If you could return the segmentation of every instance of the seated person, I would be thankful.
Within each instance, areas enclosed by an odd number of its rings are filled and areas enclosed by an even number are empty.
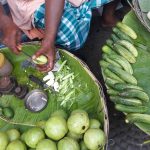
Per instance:
[[[0,30],[2,33],[2,39],[3,43],[11,49],[14,53],[19,54],[20,50],[19,51],[20,44],[21,30],[31,39],[38,38],[42,40],[41,48],[36,52],[34,57],[37,57],[43,54],[43,55],[47,56],[48,60],[48,64],[45,66],[40,68],[40,71],[46,72],[52,69],[54,64],[55,56],[55,46],[58,45],[70,51],[77,50],[81,48],[85,42],[89,32],[90,27],[90,23],[92,15],[91,9],[94,7],[98,7],[103,5],[109,2],[109,0],[35,0],[7,0],[11,13],[11,17],[10,17],[4,13],[3,7],[0,3]],[[109,19],[106,21],[105,19],[104,23],[110,25],[114,24],[112,22],[109,24]],[[113,15],[110,13],[112,10],[112,8],[108,14],[109,15],[111,14],[110,21],[114,20],[113,19]],[[106,14],[107,16],[107,11],[104,11]]]

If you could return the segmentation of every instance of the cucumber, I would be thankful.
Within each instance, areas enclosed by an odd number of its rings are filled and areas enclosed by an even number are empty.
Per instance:
[[[38,65],[45,65],[48,61],[47,57],[43,55],[40,56],[34,59],[32,59],[33,62]]]
[[[120,93],[119,95],[125,97],[134,98],[138,98],[143,101],[146,102],[150,101],[149,100],[149,98],[147,94],[143,91],[135,89],[129,89],[125,90],[125,91]]]
[[[127,50],[127,49],[122,46],[118,44],[114,44],[114,47],[115,49],[118,53],[119,54],[125,58],[126,60],[127,58],[127,61],[131,63],[135,63],[136,61],[136,60],[132,53]]]
[[[129,113],[143,113],[147,112],[149,108],[145,106],[128,106],[120,104],[116,104],[115,107],[117,110],[122,112]]]
[[[117,96],[112,96],[110,97],[111,101],[113,101],[115,103],[120,104],[132,106],[141,106],[142,104],[142,102],[138,99],[129,98],[125,98]]]
[[[128,89],[135,89],[143,91],[143,89],[141,87],[134,85],[122,83],[117,83],[114,85],[114,89],[119,90],[117,91],[122,91]]]
[[[107,41],[106,39],[106,43],[112,50],[113,48],[113,41],[109,39]]]
[[[102,47],[102,51],[107,54],[116,54],[116,52],[112,50],[109,46],[105,45]]]
[[[115,34],[111,34],[111,38],[113,41],[115,43],[120,40]]]
[[[107,54],[103,54],[102,56],[104,60],[117,67],[122,68],[119,64],[112,60],[111,60]]]
[[[118,41],[118,43],[126,48],[136,57],[138,56],[138,52],[134,45],[129,42],[125,40],[122,40]]]
[[[143,123],[150,124],[150,115],[146,114],[132,113],[133,114],[128,114],[126,117],[126,121],[132,123]]]
[[[110,96],[116,96],[120,93],[117,91],[112,89],[108,89],[107,92]]]
[[[101,67],[106,68],[111,64],[103,60],[102,60],[99,62]]]
[[[133,39],[137,39],[137,35],[133,29],[127,25],[121,22],[118,22],[116,26],[123,32],[129,36]]]
[[[122,68],[126,71],[131,74],[133,74],[133,70],[131,65],[130,64],[125,58],[121,56],[116,54],[117,55],[113,54],[108,56],[110,57],[109,58],[115,61],[116,62],[121,66],[122,66]]]
[[[123,32],[118,29],[119,28],[114,27],[113,30],[114,33],[118,36],[120,40],[126,40],[133,44],[133,40],[127,35]]]
[[[135,85],[137,85],[137,81],[136,78],[129,73],[113,65],[109,65],[108,68],[109,70],[110,68],[110,72],[111,71],[120,77],[120,78],[128,83]]]
[[[110,78],[106,78],[106,82],[105,80],[107,86],[113,87],[115,85],[113,84],[119,83],[119,82],[115,80]]]
[[[119,82],[124,83],[124,81],[119,77],[108,69],[105,69],[104,72],[105,76],[118,81]]]

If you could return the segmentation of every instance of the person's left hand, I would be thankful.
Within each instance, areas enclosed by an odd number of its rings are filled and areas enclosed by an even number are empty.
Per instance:
[[[41,48],[37,51],[33,57],[34,60],[35,58],[41,56],[39,55],[43,55],[47,57],[48,59],[48,63],[45,65],[38,65],[37,67],[39,71],[43,72],[47,72],[53,69],[54,65],[54,63],[56,55],[56,49],[54,44],[51,44],[49,40],[43,40],[42,43]]]

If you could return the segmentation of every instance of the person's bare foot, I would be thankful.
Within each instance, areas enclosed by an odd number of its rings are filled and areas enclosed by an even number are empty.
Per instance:
[[[107,27],[114,27],[117,23],[119,20],[120,19],[118,19],[114,16],[108,16],[110,17],[106,16],[108,17],[103,17],[101,21],[101,26],[106,28]]]

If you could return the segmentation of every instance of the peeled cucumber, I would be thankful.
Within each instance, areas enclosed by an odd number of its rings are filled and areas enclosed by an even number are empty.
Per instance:
[[[47,57],[43,55],[40,56],[34,59],[33,60],[34,63],[39,65],[43,65],[47,63],[48,61]]]

